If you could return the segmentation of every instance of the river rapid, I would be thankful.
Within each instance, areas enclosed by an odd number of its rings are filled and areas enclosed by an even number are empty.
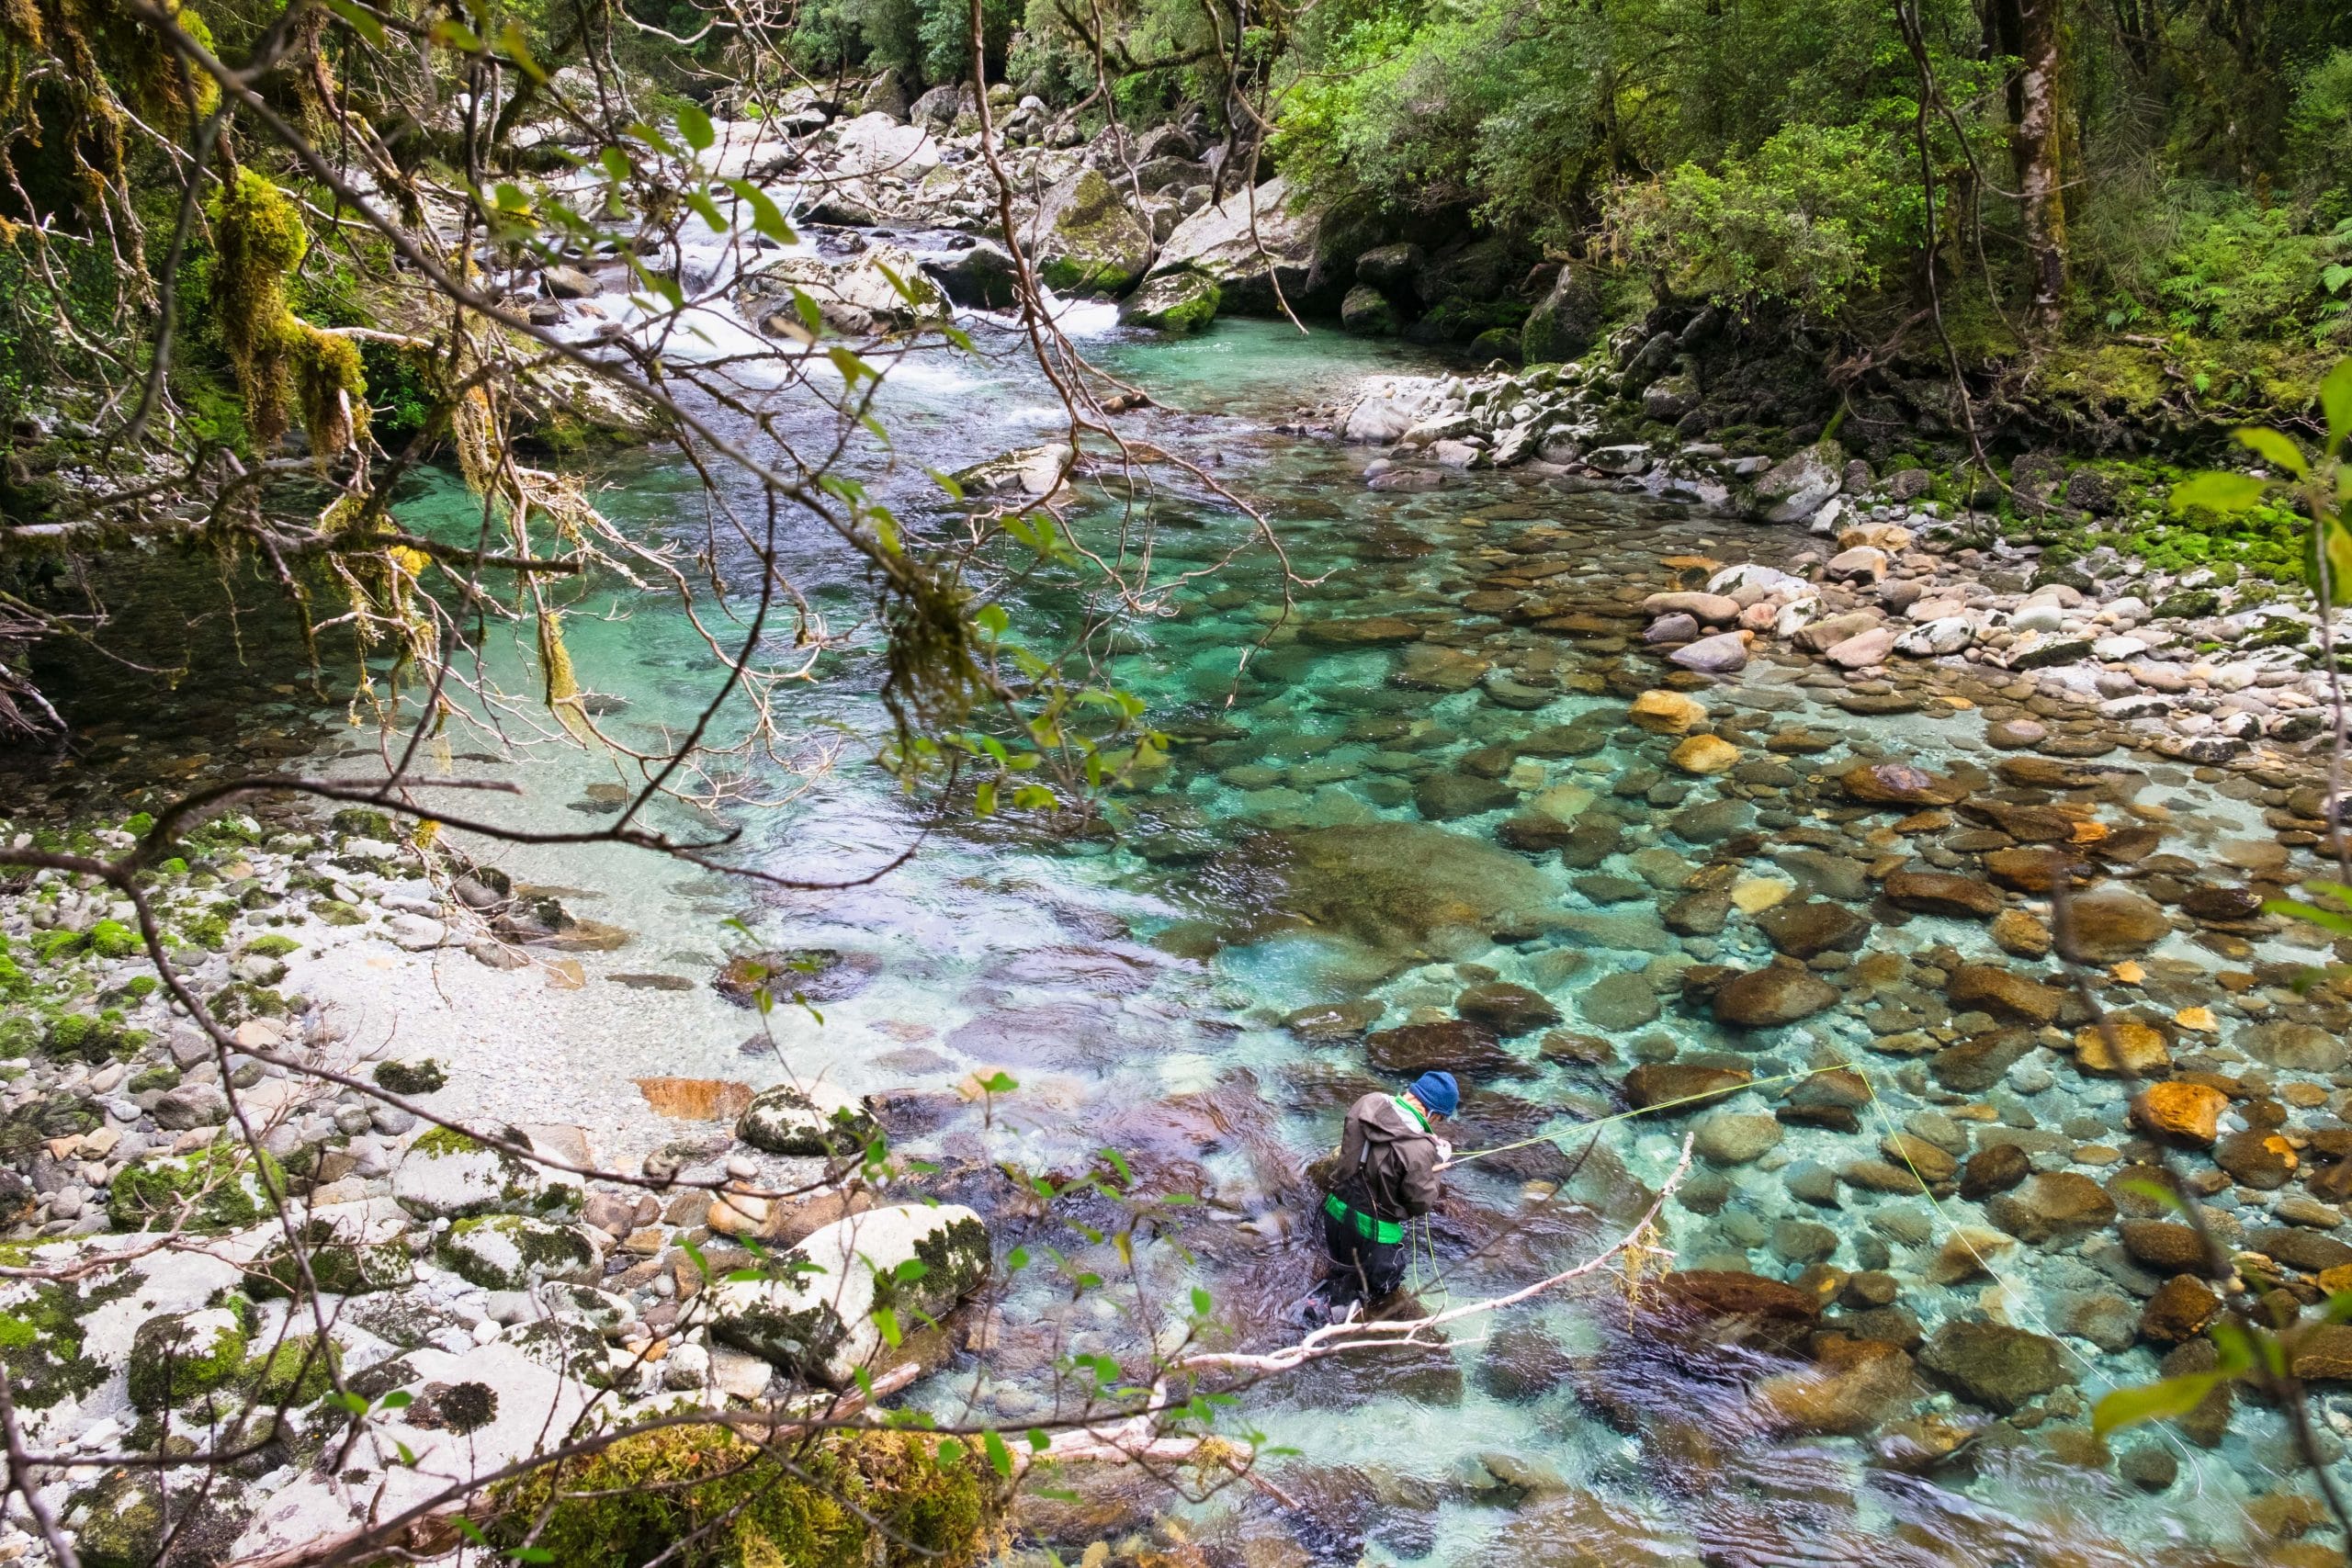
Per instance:
[[[289,982],[451,1071],[435,1104],[469,1115],[581,1124],[608,1159],[713,1132],[653,1115],[638,1079],[819,1077],[884,1100],[899,1152],[938,1166],[924,1189],[978,1208],[1031,1261],[910,1398],[943,1418],[1023,1425],[1075,1404],[1097,1354],[1136,1371],[1188,1334],[1258,1349],[1283,1342],[1319,1253],[1305,1171],[1355,1095],[1449,1064],[1471,1089],[1453,1143],[1475,1150],[1558,1135],[1461,1168],[1417,1247],[1416,1294],[1434,1307],[1504,1293],[1589,1257],[1640,1215],[1695,1129],[1702,1156],[1644,1247],[1555,1298],[1458,1327],[1445,1347],[1306,1371],[1249,1390],[1223,1424],[1264,1437],[1268,1480],[1188,1502],[1144,1477],[1089,1478],[1024,1517],[1069,1558],[1099,1539],[1250,1563],[1779,1564],[2325,1561],[2278,1416],[2245,1398],[2226,1429],[2155,1425],[2094,1439],[2089,1402],[2156,1375],[2164,1347],[2139,1332],[2156,1272],[2041,1178],[2081,1177],[2133,1213],[2129,1085],[2080,1068],[2066,1013],[2034,1025],[1948,999],[1951,974],[2004,956],[1982,919],[1894,908],[1873,886],[1892,860],[1985,852],[1943,805],[1859,802],[1836,781],[1861,763],[1902,763],[2000,802],[2159,834],[2158,853],[2106,868],[2116,881],[2284,878],[2250,780],[2126,752],[2002,775],[1978,698],[1877,714],[1792,657],[1706,682],[1643,651],[1640,600],[1747,561],[1782,566],[1804,539],[1544,470],[1465,475],[1423,494],[1367,491],[1368,450],[1278,430],[1298,406],[1341,400],[1364,376],[1445,371],[1400,346],[1226,320],[1197,339],[1131,338],[1081,307],[1081,346],[1157,400],[1125,426],[1203,463],[1273,520],[1302,585],[1286,608],[1281,569],[1233,509],[1164,472],[1150,498],[1159,579],[1227,563],[1116,630],[1107,670],[1176,739],[1170,766],[1122,795],[1117,834],[931,818],[869,761],[883,729],[873,660],[853,648],[786,692],[794,744],[748,782],[804,792],[775,809],[656,807],[652,825],[684,835],[738,829],[743,862],[839,890],[779,893],[609,845],[484,851],[627,940],[527,970],[348,946],[297,961]],[[283,615],[255,603],[233,632],[217,616],[182,694],[80,666],[62,691],[88,737],[75,767],[20,783],[28,798],[79,810],[259,762],[367,774],[376,741],[312,692]],[[2100,993],[2164,1033],[2174,1068],[2233,1080],[2223,1129],[2336,1126],[2343,1048],[2263,1055],[2246,1037],[2286,1022],[2337,1035],[2340,1006],[2287,984],[2325,953],[2257,920],[2221,932],[2177,919]],[[853,468],[910,514],[946,518],[926,477],[1057,434],[1063,414],[1009,331],[978,321],[978,355],[927,349],[893,367],[878,404],[894,450],[863,447]],[[565,631],[582,684],[614,734],[654,750],[707,700],[722,671],[670,600],[605,581],[569,608]],[[519,785],[480,807],[516,823],[600,823],[632,773],[507,716],[435,750],[433,770]],[[701,549],[709,520],[691,474],[634,458],[600,471],[595,502],[643,542]],[[1706,1001],[1709,968],[1762,969],[1779,946],[1838,994],[1796,1023],[1738,1026]],[[726,955],[758,946],[850,954],[763,1022],[709,984]],[[1810,1299],[1818,1322],[1773,1295],[1696,1326],[1660,1326],[1669,1270],[1749,1270]],[[1689,691],[1742,753],[1724,772],[1686,772],[1627,705],[1657,687]],[[813,609],[850,626],[870,595],[811,527],[785,554]],[[1048,649],[1079,623],[1080,577],[1046,572],[1013,605],[1014,633]],[[2265,1229],[2301,1186],[2221,1178],[2205,1197],[2233,1238]],[[402,525],[466,537],[474,504],[447,475],[411,480]],[[1960,1197],[1953,1172],[1997,1145],[2036,1175],[1978,1201]],[[1007,1175],[1068,1179],[1107,1171],[1123,1193],[1039,1203]],[[1623,1114],[1674,1087],[1736,1087],[1717,1104]],[[2038,1337],[1973,1351],[1939,1333],[1973,1321]],[[528,692],[527,640],[498,635],[492,672]],[[2324,1384],[2313,1412],[2331,1453],[2352,1418]],[[1114,1232],[1141,1212],[1134,1261],[1069,1223]],[[1078,532],[1111,528],[1114,507],[1080,485]],[[1000,1070],[1018,1087],[978,1102],[956,1090]],[[717,574],[739,594],[748,572],[722,548]],[[1510,614],[1540,593],[1548,628]]]

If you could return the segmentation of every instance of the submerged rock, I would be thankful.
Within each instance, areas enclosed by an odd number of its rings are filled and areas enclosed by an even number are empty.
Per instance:
[[[1728,977],[1716,988],[1711,1006],[1717,1021],[1740,1028],[1772,1028],[1794,1022],[1836,1005],[1840,996],[1836,987],[1805,969],[1776,965]]]
[[[1965,1399],[2002,1414],[2011,1414],[2033,1399],[2073,1382],[2075,1376],[2063,1345],[2040,1334],[1996,1324],[1954,1320],[1939,1328],[1921,1353],[1917,1365],[1936,1382]]]
[[[820,1080],[778,1085],[758,1093],[737,1122],[737,1136],[755,1147],[779,1155],[840,1158],[861,1153],[880,1130],[863,1102],[832,1084]]]
[[[1240,895],[1231,921],[1242,934],[1269,933],[1298,920],[1385,949],[1417,949],[1439,931],[1455,927],[1486,931],[1539,921],[1551,908],[1551,894],[1541,871],[1516,854],[1473,838],[1419,823],[1381,821],[1263,835],[1246,840],[1216,863],[1219,880]]]

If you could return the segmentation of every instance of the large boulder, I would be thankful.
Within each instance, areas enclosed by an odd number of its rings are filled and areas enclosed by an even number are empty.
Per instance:
[[[1543,873],[1521,856],[1472,837],[1418,822],[1377,821],[1253,837],[1222,856],[1211,874],[1227,879],[1227,886],[1256,892],[1235,900],[1234,908],[1248,910],[1232,934],[1245,940],[1298,927],[1361,941],[1377,948],[1417,949],[1441,931],[1516,929],[1544,922],[1555,903]]]
[[[923,271],[915,255],[897,246],[876,243],[847,263],[837,264],[811,255],[785,256],[745,276],[739,290],[743,313],[773,336],[806,332],[795,290],[814,302],[822,323],[848,336],[910,329],[951,316],[947,294]]]
[[[457,1221],[440,1241],[436,1253],[442,1264],[469,1282],[489,1291],[523,1291],[550,1280],[576,1280],[583,1283],[593,1279],[599,1254],[582,1227],[555,1224],[520,1214],[488,1214]]]
[[[1119,314],[1122,324],[1153,329],[1173,335],[1185,335],[1204,330],[1213,320],[1220,304],[1220,289],[1215,280],[1199,272],[1182,270],[1152,276],[1122,304]]]
[[[869,112],[845,122],[837,132],[836,163],[842,173],[856,176],[887,174],[915,181],[940,165],[942,158],[939,147],[921,127],[908,125],[888,113]]]
[[[1312,303],[1323,306],[1315,265],[1318,224],[1314,215],[1288,210],[1289,192],[1284,181],[1278,177],[1250,191],[1236,191],[1218,203],[1204,206],[1180,223],[1162,247],[1153,275],[1186,269],[1202,273],[1220,286],[1223,310],[1229,314],[1276,314],[1281,310],[1275,288],[1295,310]]]
[[[1026,236],[1042,283],[1061,294],[1114,295],[1125,291],[1151,263],[1152,234],[1102,172],[1085,166],[1046,190]]]
[[[1783,459],[1757,481],[1754,490],[1755,509],[1763,522],[1787,523],[1805,521],[1843,488],[1844,451],[1834,439],[1825,439]]]
[[[782,1155],[841,1158],[860,1154],[880,1129],[862,1101],[829,1082],[814,1080],[774,1086],[756,1096],[738,1122],[737,1135],[743,1141],[767,1152]]]
[[[964,249],[932,255],[926,262],[927,269],[955,303],[970,308],[992,310],[1009,310],[1018,306],[1018,267],[1011,253],[1001,243],[982,238]]]
[[[1051,494],[1064,483],[1074,458],[1073,449],[1065,443],[1051,443],[1020,449],[973,465],[951,476],[967,498],[995,496],[1041,498]]]
[[[711,1331],[719,1341],[752,1352],[829,1387],[844,1387],[882,1355],[888,1338],[875,1314],[886,1309],[906,1329],[944,1314],[987,1279],[992,1258],[988,1233],[977,1214],[958,1204],[905,1205],[870,1210],[826,1225],[772,1263],[765,1278],[725,1280],[711,1290]]]
[[[1522,361],[1531,365],[1579,358],[1593,345],[1606,321],[1606,307],[1597,277],[1589,268],[1571,262],[1564,265],[1551,290],[1532,310],[1521,327],[1520,342]]]

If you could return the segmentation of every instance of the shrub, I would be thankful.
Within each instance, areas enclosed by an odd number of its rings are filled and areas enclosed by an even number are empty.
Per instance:
[[[834,1432],[797,1443],[775,1456],[721,1427],[677,1427],[632,1436],[578,1463],[543,1469],[493,1489],[492,1500],[501,1512],[488,1532],[500,1546],[519,1547],[545,1508],[547,1523],[532,1542],[571,1568],[628,1568],[674,1547],[683,1568],[865,1568],[869,1564],[931,1564],[944,1568],[978,1562],[988,1550],[1005,1503],[998,1481],[976,1455],[940,1459],[933,1441],[908,1432]]]
[[[1905,176],[1893,144],[1861,128],[1791,126],[1773,135],[1752,157],[1728,160],[1718,174],[1688,163],[1651,183],[1621,186],[1610,201],[1609,226],[1631,261],[1654,274],[1662,296],[1703,296],[1743,313],[1776,302],[1815,319],[1832,317],[1850,296],[1871,291],[1917,234],[1922,210],[1916,181]]]

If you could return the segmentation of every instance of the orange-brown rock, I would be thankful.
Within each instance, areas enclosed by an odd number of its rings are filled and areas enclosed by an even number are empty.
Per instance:
[[[2131,1119],[2137,1127],[2154,1135],[2210,1146],[2219,1136],[2218,1120],[2229,1104],[2228,1097],[2218,1089],[2200,1083],[2175,1080],[2150,1085],[2132,1099]]]

